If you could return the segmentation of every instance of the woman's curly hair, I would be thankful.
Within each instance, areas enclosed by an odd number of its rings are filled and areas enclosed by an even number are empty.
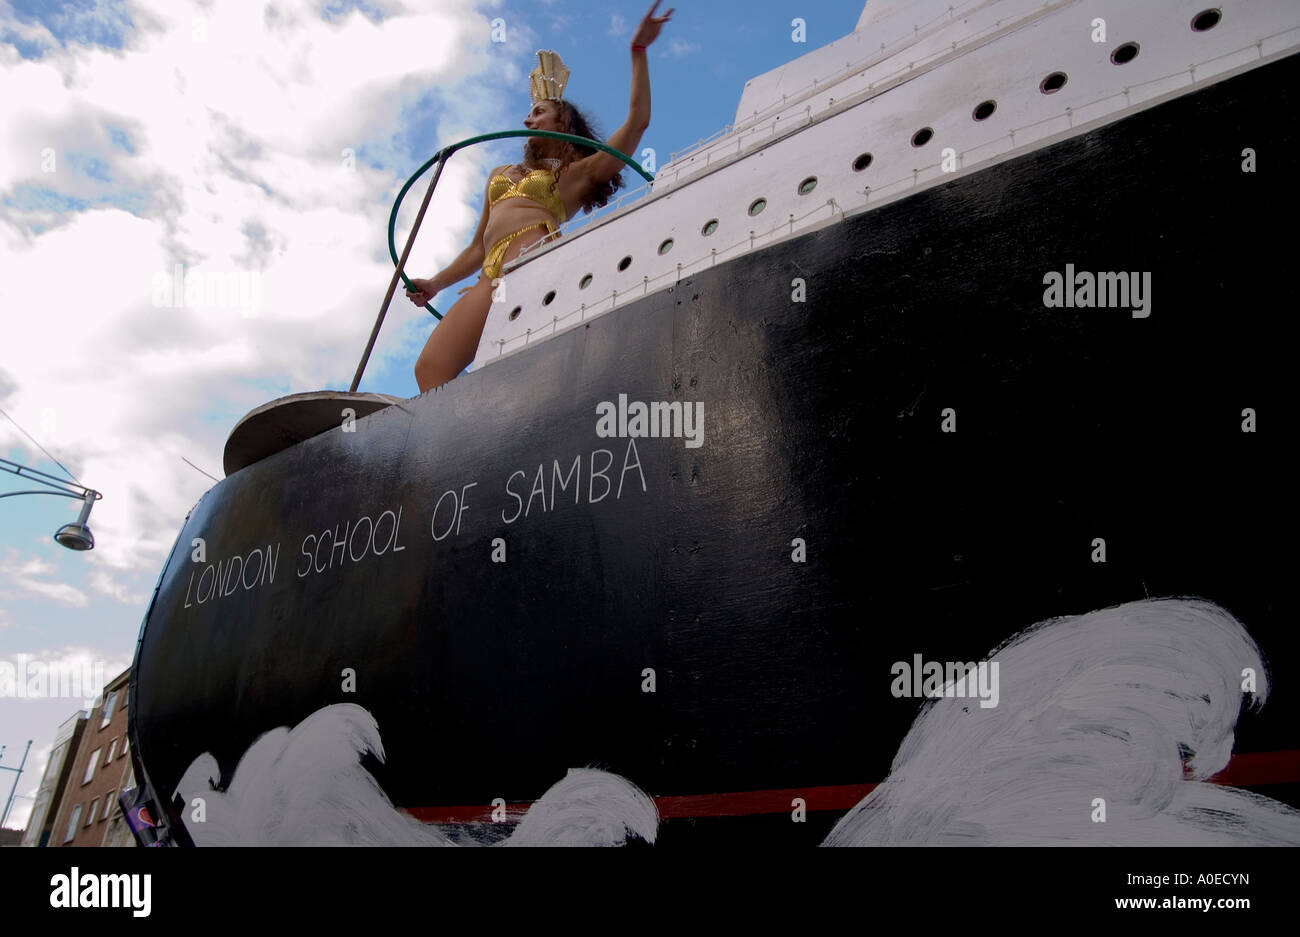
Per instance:
[[[592,139],[600,140],[581,111],[568,101],[560,99],[557,103],[559,120],[566,133]],[[583,212],[589,214],[594,208],[603,207],[619,188],[624,187],[621,173],[604,183],[593,186],[583,201]],[[557,178],[571,163],[600,151],[592,147],[578,146],[568,141],[548,141],[554,143],[559,152],[560,166],[556,173]],[[538,144],[540,140],[530,138],[525,141],[524,152],[525,162],[538,163]]]

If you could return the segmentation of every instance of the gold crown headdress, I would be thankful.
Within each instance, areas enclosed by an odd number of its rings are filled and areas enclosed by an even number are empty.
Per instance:
[[[570,73],[569,69],[565,67],[559,55],[552,50],[539,50],[537,54],[539,61],[539,67],[534,69],[530,76],[530,91],[533,104],[543,100],[560,100]]]

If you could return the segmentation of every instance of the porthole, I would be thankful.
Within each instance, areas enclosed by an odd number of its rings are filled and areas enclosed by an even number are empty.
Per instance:
[[[665,239],[659,246],[658,253],[662,255],[666,254],[672,249],[674,242],[672,238]]]
[[[509,314],[509,320],[514,321],[522,311],[522,306],[516,306]]]
[[[1194,31],[1204,31],[1212,28],[1218,24],[1221,18],[1221,11],[1216,8],[1211,8],[1198,13],[1196,17],[1192,20],[1191,27]]]
[[[555,298],[556,294],[554,290],[552,290],[545,295],[543,299],[543,305],[549,305]]]
[[[1040,92],[1046,94],[1054,93],[1064,86],[1068,79],[1066,74],[1062,72],[1054,72],[1046,77],[1040,84]]]
[[[618,263],[618,270],[622,271],[626,270],[632,261],[631,256],[626,256]]]
[[[588,273],[580,280],[579,287],[581,289],[586,289],[591,283],[593,279],[593,274]]]
[[[814,190],[818,181],[815,176],[810,176],[801,182],[798,187],[798,194],[803,195],[808,194]]]
[[[765,198],[760,198],[752,202],[748,209],[748,215],[755,216],[763,211],[767,204]]]
[[[1125,64],[1134,59],[1137,55],[1139,51],[1139,44],[1134,42],[1130,42],[1122,45],[1115,49],[1111,56],[1112,63],[1120,65]]]
[[[701,234],[704,236],[708,236],[712,234],[717,230],[719,223],[717,219],[712,219],[705,224],[701,230]]]
[[[871,164],[873,157],[871,153],[865,153],[858,156],[855,160],[852,167],[855,172],[860,172],[864,170]]]
[[[973,120],[980,121],[985,120],[993,114],[996,109],[996,102],[992,100],[986,100],[977,106],[972,113]]]
[[[933,135],[933,128],[925,127],[918,131],[913,137],[911,142],[914,147],[919,147],[924,145],[929,142]]]

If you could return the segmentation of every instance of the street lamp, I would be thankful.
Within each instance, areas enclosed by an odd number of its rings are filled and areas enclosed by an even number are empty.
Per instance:
[[[0,458],[0,467],[14,474],[45,485],[54,490],[35,490],[0,493],[0,498],[31,494],[58,495],[84,501],[77,521],[61,526],[54,535],[56,542],[70,549],[81,551],[93,550],[94,538],[86,523],[94,502],[102,497],[101,493],[80,485],[68,482],[43,472]]]
[[[89,514],[95,500],[100,495],[96,492],[88,489],[84,496],[84,501],[81,512],[76,522],[64,525],[55,533],[54,538],[60,544],[70,549],[81,551],[93,549],[94,543],[94,538],[86,523]]]

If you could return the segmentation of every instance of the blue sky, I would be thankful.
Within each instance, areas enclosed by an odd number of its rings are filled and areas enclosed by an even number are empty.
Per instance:
[[[647,2],[475,2],[471,0],[250,0],[206,6],[196,0],[0,0],[0,407],[103,498],[90,516],[97,549],[77,555],[53,543],[54,529],[76,518],[77,502],[48,496],[0,499],[0,660],[104,660],[109,678],[129,664],[149,595],[184,516],[214,482],[181,458],[218,477],[226,434],[247,410],[283,394],[348,386],[391,274],[384,235],[392,199],[404,179],[439,146],[480,133],[521,127],[529,106],[527,76],[538,48],[554,48],[573,72],[566,93],[609,135],[627,116],[630,70],[627,44]],[[859,0],[681,2],[649,55],[654,115],[640,146],[655,148],[657,162],[731,123],[745,81],[853,31],[863,8]],[[486,170],[517,159],[522,140],[457,153],[445,173],[412,257],[411,276],[430,276],[462,251],[477,220]],[[418,392],[411,367],[435,321],[398,294],[360,389],[409,397]],[[55,730],[80,701],[0,699],[1,765],[15,767],[29,737],[34,743],[18,795],[35,792]],[[160,290],[177,263],[210,280],[241,275],[248,290],[242,309],[166,300]],[[64,473],[1,416],[0,457],[54,474]],[[24,826],[31,800],[19,795],[7,826]],[[0,471],[0,493],[39,486]],[[793,18],[805,20],[806,43],[791,41]],[[492,20],[504,20],[506,42],[491,42]]]

